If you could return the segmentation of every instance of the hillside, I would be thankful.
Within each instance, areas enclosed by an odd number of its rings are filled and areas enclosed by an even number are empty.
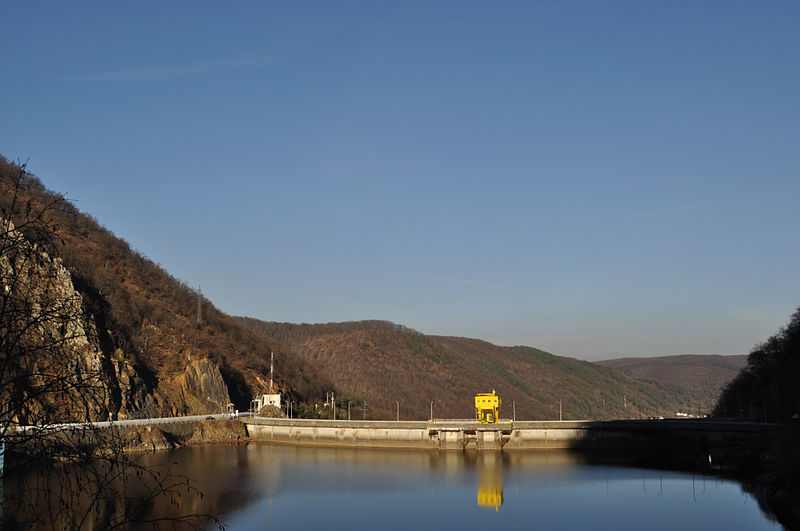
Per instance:
[[[0,156],[0,205],[4,222],[2,253],[4,296],[1,318],[23,322],[40,307],[60,306],[62,300],[74,300],[78,310],[70,318],[80,349],[62,353],[62,357],[78,357],[94,374],[93,386],[103,392],[102,404],[91,407],[90,419],[202,413],[221,410],[229,399],[240,409],[247,409],[251,395],[268,390],[269,352],[274,351],[281,368],[276,387],[295,400],[317,397],[332,384],[283,345],[256,334],[235,319],[217,310],[211,302],[131,247],[57,193],[47,190],[37,178]],[[3,328],[3,366],[19,358],[19,341],[9,341],[8,328]],[[25,351],[27,367],[36,367],[44,350],[34,345]],[[4,393],[20,394],[19,376],[1,382]],[[77,403],[61,408],[72,416],[83,417],[86,409]],[[19,270],[42,284],[20,282]],[[48,325],[56,337],[60,328]],[[63,338],[52,344],[63,346]],[[57,286],[50,279],[62,279]]]
[[[59,354],[53,365],[87,375],[82,382],[99,396],[88,414],[72,382],[61,382],[62,394],[69,400],[41,404],[37,411],[11,413],[21,420],[41,414],[56,418],[116,418],[199,413],[221,410],[230,399],[240,409],[247,409],[251,396],[268,391],[269,352],[276,354],[276,387],[288,401],[314,403],[332,391],[358,405],[366,399],[369,418],[392,418],[399,403],[401,418],[428,418],[432,403],[435,417],[471,417],[473,393],[496,389],[504,399],[506,416],[548,419],[562,418],[635,418],[704,410],[720,385],[715,379],[731,367],[706,361],[703,370],[685,360],[668,371],[671,361],[609,360],[628,374],[600,365],[557,356],[529,347],[500,347],[480,340],[425,335],[393,323],[378,321],[316,325],[272,323],[228,316],[197,292],[136,251],[57,193],[47,190],[37,178],[0,156],[0,205],[3,223],[0,270],[4,287],[1,309],[3,379],[0,383],[2,397],[15,395],[18,404],[36,403],[18,391],[18,374],[41,366],[43,349],[29,331],[44,330]],[[60,308],[47,322],[29,323],[29,318],[43,307]],[[20,336],[15,339],[6,332],[19,325]],[[50,384],[39,382],[52,395]]]
[[[747,357],[747,364],[725,388],[715,408],[715,415],[726,417],[740,417],[758,420],[767,420],[771,422],[792,422],[796,425],[800,411],[800,390],[797,383],[800,376],[800,307],[791,317],[788,325],[753,350]]]
[[[682,388],[694,397],[702,411],[709,411],[714,407],[722,389],[731,381],[746,364],[748,356],[742,355],[725,356],[717,355],[678,355],[671,356],[644,358],[622,358],[595,362],[599,365],[617,370],[638,379],[649,380],[669,385],[675,385]]]
[[[689,393],[677,386],[639,380],[614,370],[587,362],[557,356],[529,347],[502,347],[474,339],[425,335],[390,322],[370,321],[313,325],[265,322],[242,318],[245,323],[266,337],[285,344],[328,376],[340,392],[367,400],[368,418],[394,418],[398,401],[401,419],[424,419],[429,417],[432,401],[434,416],[440,418],[470,418],[473,414],[473,394],[495,389],[504,401],[503,415],[511,418],[515,407],[517,419],[559,419],[559,400],[563,419],[636,418],[671,414],[696,408]]]
[[[713,412],[715,416],[776,424],[777,428],[764,436],[751,440],[737,452],[737,459],[749,479],[744,489],[754,494],[760,505],[774,512],[786,529],[800,529],[800,388],[797,383],[800,378],[800,307],[791,317],[788,324],[763,343],[755,347],[747,357],[747,364],[731,382],[725,387]]]

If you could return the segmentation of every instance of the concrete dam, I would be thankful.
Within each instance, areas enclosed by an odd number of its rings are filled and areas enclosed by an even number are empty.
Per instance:
[[[503,451],[532,450],[626,450],[645,449],[658,452],[669,451],[689,452],[706,456],[737,446],[748,438],[777,427],[765,424],[685,419],[592,421],[522,421],[500,420],[496,423],[479,423],[472,420],[390,421],[364,421],[252,418],[242,418],[245,423],[251,440],[288,444],[320,446],[394,448],[452,450]]]

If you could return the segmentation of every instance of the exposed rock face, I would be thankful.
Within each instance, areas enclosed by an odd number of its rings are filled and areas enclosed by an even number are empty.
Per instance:
[[[152,451],[170,449],[176,447],[170,441],[163,431],[152,426],[142,426],[129,431],[125,434],[123,444],[126,451]]]
[[[4,404],[9,404],[8,413],[14,421],[25,424],[47,422],[55,420],[97,420],[107,418],[118,406],[113,388],[109,387],[101,350],[98,344],[89,340],[96,334],[84,317],[82,296],[74,290],[69,273],[58,258],[51,257],[37,245],[32,243],[8,220],[1,219],[2,239],[0,247],[0,279],[2,298],[0,317],[0,355],[4,369],[0,387]]]
[[[189,363],[186,367],[184,373],[174,378],[172,382],[162,384],[159,389],[160,393],[171,407],[173,415],[220,413],[224,411],[226,406],[230,401],[227,387],[217,366],[207,359],[200,359]]]
[[[150,389],[145,383],[132,364],[123,360],[119,360],[112,363],[116,384],[120,391],[120,405],[117,416],[119,420],[128,418],[160,416],[159,396],[156,391]]]
[[[192,435],[187,442],[193,444],[215,442],[242,442],[248,439],[248,433],[245,424],[239,420],[230,419],[228,420],[214,420],[202,421],[198,423]]]
[[[149,385],[138,367],[130,362],[136,357],[117,346],[100,310],[90,308],[75,287],[70,273],[59,259],[51,256],[29,240],[10,221],[0,218],[0,319],[0,361],[4,370],[0,378],[0,399],[12,420],[21,424],[116,419],[154,416],[221,413],[229,401],[229,392],[217,366],[207,359],[189,362],[183,373],[169,381],[162,381]]]

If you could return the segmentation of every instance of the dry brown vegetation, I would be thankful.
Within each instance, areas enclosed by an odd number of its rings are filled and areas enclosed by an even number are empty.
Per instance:
[[[432,400],[434,418],[470,418],[473,414],[473,397],[475,393],[496,390],[504,400],[503,416],[512,417],[515,408],[517,419],[559,419],[559,400],[563,419],[635,418],[674,415],[677,411],[696,412],[699,406],[696,396],[676,385],[640,380],[617,371],[587,362],[556,356],[530,347],[502,347],[474,339],[424,335],[402,326],[382,321],[369,321],[313,325],[263,322],[252,319],[242,320],[267,337],[283,342],[330,377],[339,392],[367,400],[369,418],[394,418],[399,401],[401,419],[424,419],[430,416]]]
[[[151,390],[181,373],[192,359],[208,358],[218,365],[233,400],[241,410],[248,406],[251,395],[267,391],[269,351],[274,351],[278,362],[277,385],[288,401],[321,401],[327,390],[367,400],[370,417],[392,418],[398,401],[402,418],[428,418],[433,400],[434,417],[471,417],[473,393],[496,389],[505,401],[504,415],[511,416],[513,403],[519,418],[558,418],[560,401],[563,418],[599,418],[668,415],[680,411],[706,413],[708,400],[700,401],[697,393],[665,380],[648,382],[595,365],[556,356],[528,347],[507,348],[472,339],[428,336],[384,320],[316,325],[260,322],[233,318],[217,310],[210,301],[138,252],[58,194],[49,191],[34,177],[27,174],[21,187],[21,195],[36,208],[48,203],[59,206],[48,211],[49,222],[56,226],[55,245],[71,275],[74,286],[82,296],[86,312],[95,322],[103,352],[110,359],[126,359]],[[0,157],[0,184],[7,190],[18,166]],[[202,320],[197,319],[198,299],[202,306]],[[7,207],[5,193],[0,206]]]
[[[91,216],[81,212],[61,195],[46,189],[35,176],[25,173],[19,184],[14,183],[21,167],[0,156],[0,206],[14,222],[24,214],[24,210],[45,210],[46,223],[53,228],[53,248],[70,272],[75,289],[81,294],[86,315],[96,325],[102,349],[107,359],[128,361],[150,390],[180,374],[192,359],[208,358],[218,365],[232,399],[240,409],[247,409],[252,394],[265,393],[268,380],[270,351],[274,351],[281,364],[276,386],[288,396],[298,399],[317,397],[332,385],[314,369],[279,342],[266,339],[217,309],[197,291],[169,274],[158,264],[130,248],[129,244],[106,229]],[[9,202],[16,185],[22,210],[12,208]],[[198,323],[198,299],[202,306],[202,317]],[[170,413],[161,411],[146,414]]]
[[[622,358],[597,362],[597,364],[620,371],[634,378],[658,382],[662,384],[675,385],[682,388],[699,404],[702,411],[710,411],[716,403],[723,388],[734,379],[741,369],[746,365],[747,355],[722,356],[718,355],[677,355],[673,356],[642,358]]]

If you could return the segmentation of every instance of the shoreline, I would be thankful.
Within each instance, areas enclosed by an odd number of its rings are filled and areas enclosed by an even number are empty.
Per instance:
[[[93,448],[96,452],[115,451],[131,452],[165,450],[188,445],[266,442],[305,446],[397,448],[442,450],[515,451],[538,450],[621,450],[661,453],[685,457],[687,461],[723,463],[735,450],[754,438],[771,432],[775,427],[762,424],[733,423],[722,421],[651,420],[639,421],[514,421],[506,419],[494,424],[480,424],[471,419],[419,421],[294,419],[257,417],[231,418],[206,416],[148,424],[99,426],[83,425],[66,428],[35,438],[36,444],[12,444],[17,451],[47,451],[48,444],[60,443]]]

